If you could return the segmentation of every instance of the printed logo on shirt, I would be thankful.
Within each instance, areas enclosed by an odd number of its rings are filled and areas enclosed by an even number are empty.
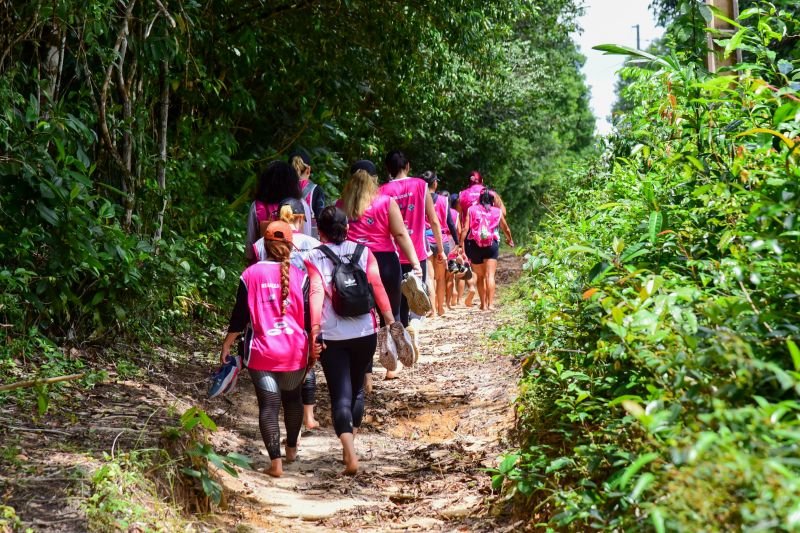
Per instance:
[[[365,219],[367,224],[372,225],[374,224],[374,219],[370,217],[368,217]]]
[[[274,288],[280,289],[281,285],[278,283],[276,283],[262,282],[260,286],[262,289],[267,288],[271,288],[276,289]]]
[[[294,330],[290,327],[288,325],[284,320],[279,319],[274,321],[273,328],[266,331],[267,336],[277,336],[283,334],[290,335],[294,334]]]
[[[407,208],[409,211],[413,211],[414,209],[414,204],[408,204]]]

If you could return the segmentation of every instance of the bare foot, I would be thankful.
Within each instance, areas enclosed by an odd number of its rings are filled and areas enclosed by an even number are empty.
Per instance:
[[[267,474],[273,477],[281,477],[283,473],[282,465],[282,461],[279,457],[279,459],[275,459],[271,461],[271,465],[266,471]]]
[[[342,474],[351,476],[356,474],[358,470],[359,464],[357,455],[348,456],[346,454],[343,460],[345,467]]]
[[[387,371],[385,375],[385,380],[391,380],[396,379],[398,378],[397,373],[396,371]]]
[[[304,425],[307,430],[312,430],[316,429],[320,427],[320,425],[316,420],[312,418],[312,419],[305,421],[304,420]]]
[[[314,411],[315,405],[311,404],[312,405],[303,405],[303,424],[307,430],[312,430],[318,428],[319,424],[316,420],[314,415]]]
[[[296,460],[297,454],[297,447],[291,448],[286,446],[285,450],[286,462],[288,463],[292,463]]]

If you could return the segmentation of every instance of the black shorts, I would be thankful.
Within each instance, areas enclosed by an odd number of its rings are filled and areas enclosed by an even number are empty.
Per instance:
[[[499,256],[499,242],[494,240],[492,245],[488,247],[479,247],[476,242],[470,239],[465,239],[465,252],[472,264],[476,264],[478,265],[483,264],[484,260],[490,259],[497,260]]]

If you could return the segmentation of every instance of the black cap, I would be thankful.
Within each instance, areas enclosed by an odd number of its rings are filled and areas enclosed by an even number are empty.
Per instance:
[[[280,202],[280,208],[287,205],[292,208],[292,213],[296,215],[301,214],[305,214],[305,209],[302,201],[299,199],[289,197]]]
[[[289,155],[288,159],[290,163],[292,162],[295,157],[300,157],[305,164],[309,166],[312,164],[310,158],[306,152],[301,150],[296,150]]]
[[[351,167],[350,171],[351,175],[359,170],[363,170],[372,176],[377,176],[377,169],[373,162],[366,160],[359,160],[354,163]]]

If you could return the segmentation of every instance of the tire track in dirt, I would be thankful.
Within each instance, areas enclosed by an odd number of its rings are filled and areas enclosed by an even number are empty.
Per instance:
[[[450,530],[495,531],[504,527],[489,514],[490,478],[483,468],[495,466],[495,458],[503,449],[502,440],[514,423],[512,401],[516,394],[517,372],[510,359],[493,351],[487,337],[501,321],[497,313],[468,309],[460,306],[441,317],[425,320],[419,335],[421,358],[414,368],[403,369],[398,380],[382,381],[383,369],[376,365],[375,386],[366,403],[365,420],[355,442],[361,461],[359,474],[353,478],[340,475],[340,445],[331,426],[328,395],[322,371],[318,370],[317,417],[323,427],[312,432],[302,431],[297,462],[285,466],[284,477],[275,480],[263,473],[269,462],[258,431],[256,402],[249,379],[241,379],[233,398],[234,406],[223,414],[209,406],[209,412],[221,427],[212,440],[219,450],[240,452],[255,458],[254,471],[242,471],[238,479],[220,474],[231,495],[229,508],[222,518],[228,527],[248,528],[253,531],[335,531]],[[504,254],[499,265],[499,277],[507,282],[517,276],[522,260]]]

